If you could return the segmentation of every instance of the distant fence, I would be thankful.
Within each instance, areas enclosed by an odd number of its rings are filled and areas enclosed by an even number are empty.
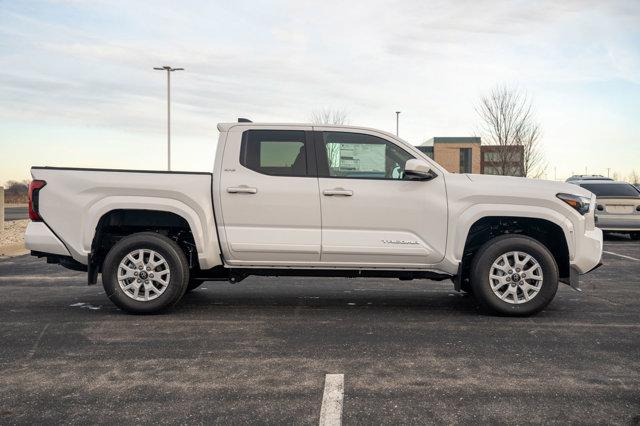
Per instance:
[[[4,188],[0,186],[0,231],[1,233],[4,229]]]

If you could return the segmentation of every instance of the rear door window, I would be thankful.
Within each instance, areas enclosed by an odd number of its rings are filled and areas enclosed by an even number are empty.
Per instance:
[[[250,130],[244,132],[241,145],[240,162],[243,166],[262,174],[278,176],[298,176],[302,177],[315,175],[315,164],[309,160],[309,153],[313,155],[312,150],[308,149],[310,143],[307,139],[307,132],[291,130]]]

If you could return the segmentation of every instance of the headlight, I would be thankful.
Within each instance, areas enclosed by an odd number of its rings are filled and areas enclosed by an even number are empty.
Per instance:
[[[585,215],[589,211],[591,199],[587,197],[577,195],[562,193],[558,193],[557,197],[566,203],[580,213],[581,215]]]

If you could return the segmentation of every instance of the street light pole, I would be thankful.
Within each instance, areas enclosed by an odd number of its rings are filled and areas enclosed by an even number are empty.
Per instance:
[[[401,112],[402,111],[396,111],[396,136],[399,136],[399,116]]]
[[[167,71],[167,170],[170,171],[171,169],[171,142],[170,119],[170,76],[171,72],[185,70],[182,68],[173,68],[169,66],[164,66],[160,67],[154,67],[154,71],[155,70]]]

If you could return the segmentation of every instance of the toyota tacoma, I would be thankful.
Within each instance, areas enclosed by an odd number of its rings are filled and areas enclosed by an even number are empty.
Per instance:
[[[544,309],[555,296],[559,281],[578,289],[579,277],[600,265],[603,235],[594,222],[595,195],[574,184],[512,177],[450,173],[415,147],[384,131],[346,126],[260,124],[243,121],[220,125],[216,153],[210,173],[33,167],[26,244],[32,254],[73,269],[87,271],[89,285],[97,283],[99,274],[107,296],[120,308],[131,313],[154,313],[172,306],[204,281],[223,280],[236,283],[249,276],[379,277],[405,279],[452,280],[456,290],[471,293],[487,311],[505,315],[529,315]]]

